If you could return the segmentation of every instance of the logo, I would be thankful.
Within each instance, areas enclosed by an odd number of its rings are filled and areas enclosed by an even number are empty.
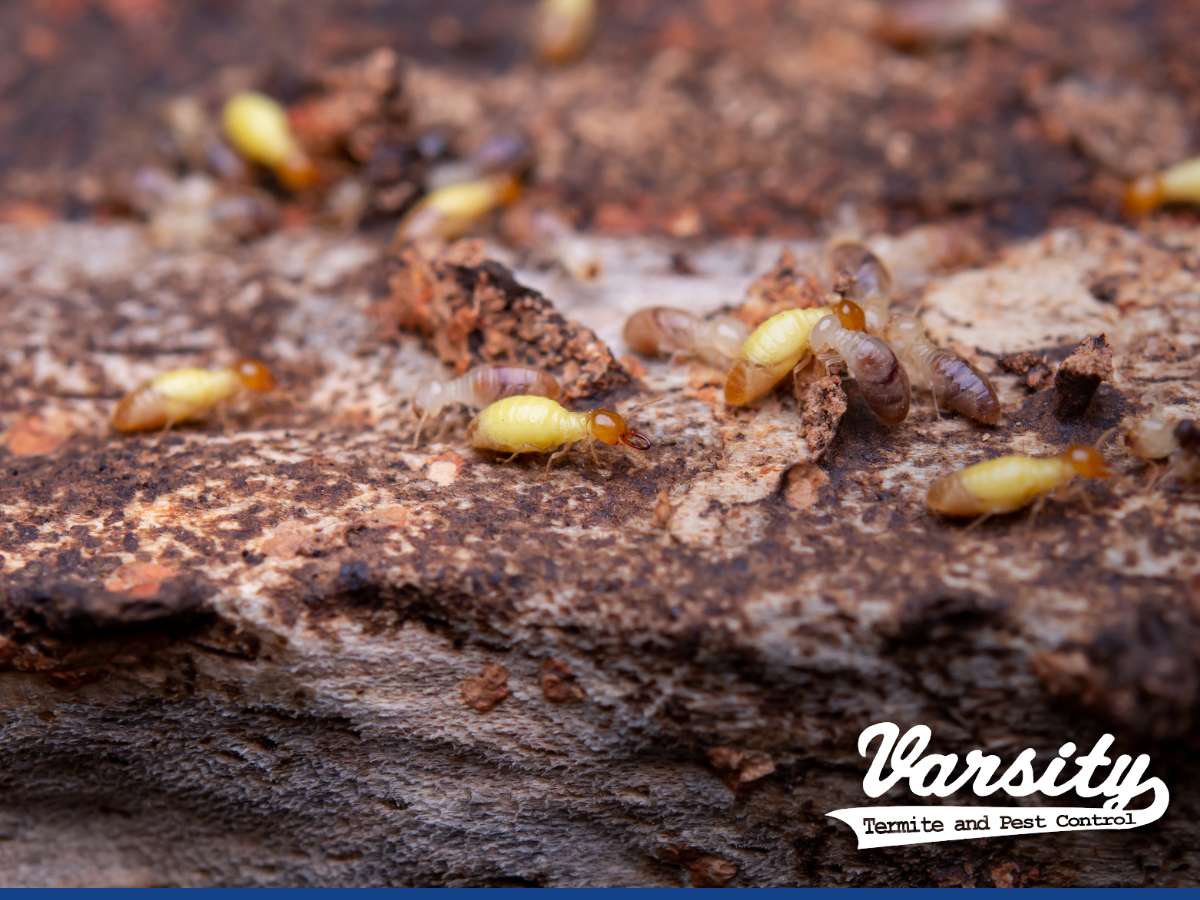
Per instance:
[[[858,753],[868,759],[877,740],[873,760],[863,782],[864,793],[876,799],[903,782],[913,796],[946,798],[966,790],[983,799],[1000,793],[1014,799],[1039,794],[1050,798],[1071,794],[1082,799],[1105,797],[1102,806],[866,806],[836,810],[827,814],[851,826],[857,837],[859,849],[1024,834],[1137,828],[1160,819],[1167,807],[1170,793],[1161,779],[1146,776],[1150,763],[1149,755],[1108,757],[1115,737],[1105,733],[1086,754],[1079,754],[1075,742],[1065,742],[1039,773],[1036,750],[1027,747],[1006,765],[1002,757],[975,749],[965,755],[926,753],[933,733],[927,725],[916,725],[901,734],[899,726],[886,721],[866,728],[859,736]],[[1149,803],[1130,810],[1129,804],[1141,798]]]

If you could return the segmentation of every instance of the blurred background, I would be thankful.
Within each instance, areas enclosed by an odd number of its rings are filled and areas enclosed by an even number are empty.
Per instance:
[[[187,145],[197,109],[216,122],[222,103],[239,90],[259,90],[285,105],[298,135],[324,169],[318,190],[298,193],[256,177],[270,198],[270,226],[329,220],[351,228],[393,223],[461,165],[498,152],[517,156],[527,195],[575,227],[610,233],[664,233],[682,237],[736,234],[821,235],[839,223],[892,231],[935,219],[964,218],[1006,237],[1035,233],[1063,215],[1116,216],[1126,180],[1188,156],[1200,107],[1194,35],[1200,34],[1200,5],[1189,1],[911,0],[887,4],[855,0],[601,0],[579,48],[554,60],[539,44],[536,2],[465,0],[8,0],[0,9],[0,222],[153,214],[167,188],[160,179],[147,186],[146,166],[176,179],[199,172],[219,183],[238,180]]]

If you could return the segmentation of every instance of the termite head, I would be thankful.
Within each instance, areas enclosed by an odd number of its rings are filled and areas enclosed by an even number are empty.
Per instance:
[[[276,386],[276,381],[267,366],[259,360],[247,359],[240,359],[231,368],[244,388],[252,392],[263,393],[273,390]]]
[[[596,440],[609,445],[622,444],[636,450],[643,451],[650,449],[652,445],[649,439],[639,432],[630,428],[624,418],[617,412],[602,408],[588,412],[589,431]]]
[[[1176,424],[1174,431],[1174,436],[1180,448],[1186,452],[1195,455],[1200,455],[1200,427],[1194,419],[1183,419]]]
[[[1071,466],[1078,476],[1090,478],[1100,478],[1109,477],[1112,473],[1099,450],[1090,445],[1076,444],[1067,447],[1060,458]]]
[[[832,275],[836,292],[855,300],[862,300],[874,297],[885,297],[891,292],[892,278],[887,266],[865,245],[856,241],[842,241],[831,248],[827,256],[827,263]]]
[[[1152,174],[1139,177],[1129,184],[1125,192],[1123,200],[1123,209],[1126,216],[1132,218],[1137,218],[1146,215],[1161,206],[1165,199],[1162,180],[1158,175]]]
[[[834,306],[834,312],[843,328],[853,331],[865,331],[866,321],[864,310],[854,301],[847,299],[841,299]]]

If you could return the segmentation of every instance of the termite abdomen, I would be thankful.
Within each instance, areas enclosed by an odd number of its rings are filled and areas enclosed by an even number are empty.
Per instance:
[[[948,351],[937,349],[928,361],[931,380],[931,388],[937,401],[963,416],[991,425],[998,424],[1001,414],[1001,407],[996,392],[988,379],[966,360]]]
[[[640,310],[629,317],[624,327],[623,336],[627,345],[639,354],[652,357],[669,356],[676,354],[694,356],[718,368],[726,367],[737,357],[750,331],[740,320],[722,314],[706,320],[678,307],[657,306]]]

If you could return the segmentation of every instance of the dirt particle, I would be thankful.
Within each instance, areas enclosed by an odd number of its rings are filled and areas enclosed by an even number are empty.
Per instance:
[[[670,493],[668,489],[664,488],[657,491],[655,503],[652,513],[651,523],[653,527],[662,529],[667,527],[674,512],[674,508],[670,499]]]
[[[710,764],[720,773],[723,780],[732,791],[772,774],[775,770],[775,764],[769,755],[760,751],[746,750],[730,746],[717,746],[708,750],[707,757]]]
[[[52,453],[70,438],[75,431],[70,421],[61,416],[34,414],[17,421],[5,432],[4,443],[14,456],[32,456]]]
[[[367,527],[377,527],[384,528],[401,527],[407,524],[411,517],[411,512],[408,507],[396,504],[390,504],[376,508],[365,514],[355,523]]]
[[[427,465],[426,477],[435,484],[444,487],[451,485],[457,480],[460,472],[465,463],[464,458],[452,451],[448,451],[432,459]]]
[[[820,281],[815,273],[800,271],[796,257],[790,250],[784,250],[772,268],[754,281],[747,290],[744,302],[732,312],[749,325],[756,326],[778,312],[793,308],[804,308],[818,306],[824,302],[824,292]]]
[[[1029,351],[1023,351],[1002,356],[998,360],[998,365],[1002,370],[1019,376],[1020,382],[1027,390],[1034,392],[1041,389],[1047,385],[1053,372],[1043,356]]]
[[[132,562],[119,567],[105,582],[104,586],[109,592],[124,594],[135,599],[149,599],[157,594],[163,583],[176,575],[176,570],[171,567],[152,562]]]
[[[504,666],[491,662],[476,676],[468,677],[461,682],[460,693],[463,704],[479,712],[490,711],[510,694],[507,684],[508,672]]]
[[[819,497],[820,489],[829,482],[828,476],[818,466],[810,464],[802,464],[789,469],[785,476],[783,495],[788,506],[798,510],[806,509],[814,505]]]
[[[565,400],[575,400],[602,395],[631,385],[633,380],[603,341],[591,330],[562,316],[545,296],[518,283],[505,266],[484,258],[478,245],[464,240],[435,255],[425,255],[411,248],[401,254],[388,281],[390,296],[375,306],[377,314],[400,328],[415,331],[424,337],[436,355],[459,374],[479,363],[534,365],[555,374],[563,385]]]
[[[847,407],[847,398],[839,377],[834,374],[813,378],[809,371],[798,371],[794,374],[793,389],[801,411],[801,435],[812,452],[812,459],[818,459],[832,441]]]
[[[735,863],[716,856],[704,855],[693,860],[688,867],[691,887],[722,887],[728,884],[737,874],[738,868]]]
[[[576,703],[582,701],[585,695],[574,674],[566,662],[550,657],[543,662],[540,677],[541,687],[546,700],[553,703]]]
[[[1058,368],[1054,381],[1057,398],[1055,414],[1059,419],[1077,418],[1085,413],[1100,383],[1111,378],[1113,373],[1112,352],[1103,334],[1084,339]]]
[[[263,555],[279,559],[289,559],[298,556],[315,556],[327,542],[319,532],[310,525],[296,520],[282,522],[260,543],[259,550]]]

